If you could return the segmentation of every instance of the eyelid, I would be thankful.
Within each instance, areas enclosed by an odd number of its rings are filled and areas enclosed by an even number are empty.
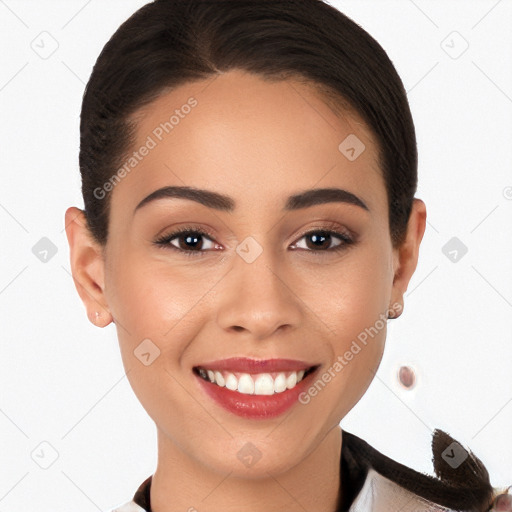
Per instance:
[[[313,226],[301,231],[300,235],[296,238],[296,242],[297,241],[304,236],[310,234],[314,232],[319,232],[324,231],[345,236],[351,240],[355,241],[356,235],[353,231],[343,226],[338,223],[331,221],[318,226]]]
[[[165,228],[161,230],[155,235],[155,239],[163,238],[167,238],[171,235],[175,236],[181,233],[186,232],[200,232],[204,233],[207,237],[213,238],[216,236],[213,231],[209,228],[201,225],[190,224],[186,224],[177,228],[169,227]]]

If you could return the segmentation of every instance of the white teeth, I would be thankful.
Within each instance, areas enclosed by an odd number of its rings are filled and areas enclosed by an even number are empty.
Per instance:
[[[281,372],[272,374],[268,373],[257,374],[237,373],[208,370],[202,368],[198,370],[202,378],[223,387],[243,394],[260,395],[272,395],[275,393],[281,393],[296,386],[304,377],[305,370],[289,372]]]
[[[251,376],[247,374],[242,374],[244,375],[241,375],[238,381],[238,385],[237,389],[240,393],[249,394],[254,394],[255,390],[255,384],[252,377]]]
[[[226,388],[227,388],[231,390],[237,390],[238,384],[237,380],[234,374],[230,373],[227,373],[225,383]]]
[[[284,374],[285,373],[279,373],[274,380],[274,392],[279,393],[284,391],[287,389],[286,384],[286,378]]]
[[[217,384],[222,387],[224,387],[225,383],[224,377],[223,376],[221,372],[217,371],[214,372],[215,380],[216,384]]]
[[[261,374],[256,378],[255,383],[255,395],[272,395],[274,392],[274,384],[273,379],[271,375],[267,373]]]
[[[286,380],[286,385],[287,389],[291,389],[291,388],[295,387],[295,386],[297,382],[297,376],[296,372],[292,372],[288,378]]]

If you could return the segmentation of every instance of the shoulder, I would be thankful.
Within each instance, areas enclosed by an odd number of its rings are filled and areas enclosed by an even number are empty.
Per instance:
[[[359,471],[364,470],[365,478],[361,483],[359,492],[349,512],[356,512],[375,509],[369,503],[375,503],[380,511],[380,506],[390,502],[390,508],[385,506],[384,510],[421,511],[456,511],[487,512],[491,509],[495,491],[489,480],[489,475],[483,463],[471,452],[442,430],[436,429],[433,434],[432,448],[435,477],[412,469],[386,456],[358,437],[343,430],[343,457],[351,461],[357,461]]]
[[[107,512],[145,512],[147,511],[138,505],[132,500],[131,500],[120,505],[109,511]]]
[[[108,511],[109,512],[146,512],[151,511],[150,495],[150,491],[152,479],[152,475],[150,475],[139,486],[131,500],[123,503]]]

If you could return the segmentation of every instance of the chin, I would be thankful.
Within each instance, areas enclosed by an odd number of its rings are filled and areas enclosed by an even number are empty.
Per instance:
[[[277,439],[269,441],[268,432],[258,435],[243,434],[237,439],[233,439],[225,445],[214,444],[207,457],[204,451],[200,454],[198,459],[201,464],[206,464],[219,473],[228,474],[234,478],[253,479],[268,478],[269,474],[274,475],[287,472],[308,455],[302,451],[305,447],[302,436],[296,436],[303,441],[292,445],[285,446]],[[205,451],[209,448],[205,447]]]

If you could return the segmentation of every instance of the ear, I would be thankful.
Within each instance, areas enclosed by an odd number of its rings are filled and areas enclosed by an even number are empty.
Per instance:
[[[414,198],[411,212],[407,228],[407,233],[404,241],[401,246],[394,249],[394,276],[391,302],[390,309],[401,312],[403,309],[403,296],[408,286],[410,280],[417,266],[420,244],[423,237],[426,225],[426,207],[424,202],[420,199]],[[401,307],[392,307],[397,304]]]
[[[112,322],[112,317],[108,308],[104,293],[104,259],[103,248],[94,239],[87,226],[84,212],[76,207],[71,207],[66,210],[65,217],[65,228],[70,250],[70,259],[72,275],[78,293],[86,308],[88,317],[93,324],[103,327]]]

